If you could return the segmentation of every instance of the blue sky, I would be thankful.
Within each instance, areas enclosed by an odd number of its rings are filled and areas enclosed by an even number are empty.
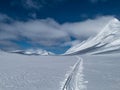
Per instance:
[[[22,20],[27,20],[31,18],[36,18],[41,19],[49,17],[49,18],[53,18],[59,22],[61,23],[66,22],[72,22],[84,20],[90,18],[95,18],[96,16],[103,15],[114,15],[118,17],[119,17],[120,13],[119,14],[120,8],[120,2],[119,0],[113,1],[115,0],[0,0],[0,9],[1,13],[5,13],[11,17],[15,19]]]
[[[65,52],[68,48],[79,43],[84,40],[98,33],[109,21],[115,17],[119,19],[120,17],[120,12],[119,14],[120,8],[120,0],[0,0],[0,47],[6,49],[6,50],[17,49],[39,48],[41,48],[52,51],[56,53],[61,53]]]

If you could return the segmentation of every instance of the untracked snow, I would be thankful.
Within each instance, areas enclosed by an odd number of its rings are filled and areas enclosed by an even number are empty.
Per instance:
[[[87,86],[87,90],[120,90],[120,54],[111,54],[109,55],[93,55],[95,56],[88,55],[80,56],[83,58],[84,62],[84,76],[85,80],[87,80],[88,81]]]
[[[77,60],[75,57],[56,56],[28,56],[19,54],[9,53],[2,52],[0,55],[0,90],[59,90],[60,88],[60,82],[64,80],[66,72],[70,69],[69,68],[75,64]]]

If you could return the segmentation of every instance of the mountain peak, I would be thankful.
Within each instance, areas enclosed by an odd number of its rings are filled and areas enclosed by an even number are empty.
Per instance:
[[[110,21],[108,24],[109,25],[113,25],[120,24],[120,21],[116,18],[115,18],[111,20]]]
[[[100,52],[109,52],[107,51],[111,52],[117,49],[118,50],[120,51],[120,21],[117,19],[115,18],[111,20],[110,21],[97,35],[91,39],[89,39],[83,43],[78,45],[76,45],[72,47],[68,50],[67,50],[65,54],[69,54],[67,55],[72,54],[72,55],[79,54],[91,53],[95,52],[93,53]]]
[[[115,18],[110,21],[112,22],[118,22],[120,21],[116,18]]]
[[[108,35],[111,33],[111,34],[115,34],[120,33],[120,22],[117,18],[113,18],[115,19],[110,20],[110,22],[102,29],[100,33],[98,33],[98,36],[105,35],[107,36]],[[103,33],[104,33],[104,34],[103,35]]]

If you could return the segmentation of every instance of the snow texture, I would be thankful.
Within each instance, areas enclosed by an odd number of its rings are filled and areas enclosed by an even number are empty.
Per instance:
[[[120,72],[119,67],[120,69],[120,62],[119,57],[120,59],[120,54],[102,55],[94,55],[96,56],[89,55],[79,56],[82,58],[75,58],[75,56],[30,56],[17,54],[11,53],[1,52],[0,55],[0,90],[120,90]],[[65,78],[66,71],[67,72],[70,71],[67,75]],[[64,81],[61,86],[60,81]],[[71,70],[68,69],[72,66]],[[77,60],[80,59],[79,61]]]
[[[18,54],[2,52],[0,55],[0,90],[59,90],[60,88],[60,83],[63,79],[64,81],[64,76],[69,69],[69,67],[73,66],[76,62],[77,61],[75,57],[71,57],[59,56],[61,57],[55,56],[31,56]]]
[[[76,57],[78,58],[78,62],[73,66],[72,71],[66,74],[66,78],[64,82],[62,84],[61,90],[87,90],[87,88],[85,84],[87,81],[84,80],[83,67],[83,59],[80,58],[80,57]]]

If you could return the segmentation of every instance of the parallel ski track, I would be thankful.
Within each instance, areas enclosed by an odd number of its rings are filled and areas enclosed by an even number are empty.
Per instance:
[[[73,66],[73,70],[71,72],[68,76],[61,90],[75,90],[73,88],[69,86],[72,79],[75,79],[77,73],[79,73],[78,69],[79,70],[80,70],[80,66],[82,66],[83,63],[82,58],[81,58],[78,56],[77,55],[78,60],[76,64]],[[76,87],[74,86],[74,88],[78,88]],[[82,69],[81,70],[80,72],[82,72]],[[81,67],[81,69],[82,68],[84,67]],[[82,74],[83,73],[81,73],[81,74]],[[77,82],[77,81],[76,80],[76,82]],[[84,81],[83,82],[84,84]],[[84,85],[83,84],[83,86],[84,86]],[[83,89],[82,88],[82,90],[83,90]]]

